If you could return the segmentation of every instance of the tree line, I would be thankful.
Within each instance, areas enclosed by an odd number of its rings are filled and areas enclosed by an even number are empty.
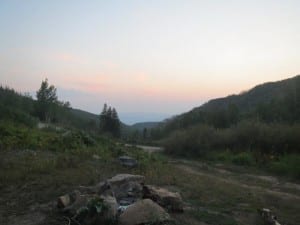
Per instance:
[[[121,124],[116,109],[109,106],[105,103],[103,107],[103,109],[99,117],[100,121],[100,131],[103,133],[109,133],[113,136],[116,137],[120,137],[121,133],[120,131],[121,129]]]

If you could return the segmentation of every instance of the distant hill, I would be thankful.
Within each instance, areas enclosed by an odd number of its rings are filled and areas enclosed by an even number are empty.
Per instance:
[[[278,121],[287,121],[291,122],[295,120],[299,120],[300,111],[300,75],[295,76],[295,77],[275,82],[270,82],[258,85],[249,90],[237,95],[232,95],[225,97],[211,100],[204,104],[191,110],[191,111],[184,113],[169,119],[160,125],[160,130],[163,130],[163,133],[168,133],[178,129],[189,127],[199,123],[203,123],[216,126],[214,127],[225,127],[243,118],[258,117],[267,122]]]
[[[89,112],[78,109],[76,109],[72,108],[71,111],[72,114],[82,119],[87,120],[93,120],[98,121],[99,119],[99,115],[94,114]]]
[[[151,129],[158,126],[161,122],[140,122],[142,123],[137,123],[130,126],[131,129],[142,131],[143,130],[146,128],[147,129]]]
[[[165,119],[166,118],[170,117],[170,114],[164,113],[154,112],[148,111],[150,112],[119,112],[119,116],[123,123],[124,122],[126,124],[131,125],[142,122],[157,121],[161,121]]]
[[[145,128],[150,129],[155,127],[159,125],[162,122],[144,122],[136,123],[132,125],[128,125],[122,122],[121,123],[123,128],[125,129],[142,131]],[[99,115],[94,114],[89,112],[78,109],[71,109],[71,113],[75,115],[77,117],[83,120],[89,120],[96,121],[98,125],[99,121]]]
[[[275,82],[269,82],[255,86],[255,87],[238,95],[232,95],[227,97],[215,99],[209,101],[201,106],[194,109],[196,112],[197,110],[210,111],[224,109],[230,104],[234,104],[242,111],[247,111],[252,109],[257,105],[261,103],[267,103],[275,99],[281,99],[285,97],[288,92],[294,91],[298,88],[297,85],[300,85],[300,75],[295,76],[295,77]]]

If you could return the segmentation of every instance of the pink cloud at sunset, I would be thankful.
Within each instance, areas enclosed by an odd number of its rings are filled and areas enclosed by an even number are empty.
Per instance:
[[[61,62],[70,63],[78,63],[82,64],[87,63],[85,62],[87,61],[82,58],[76,55],[68,53],[58,53],[53,56],[53,59]]]

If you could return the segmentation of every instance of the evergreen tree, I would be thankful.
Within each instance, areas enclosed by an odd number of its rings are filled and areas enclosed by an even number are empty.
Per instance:
[[[51,122],[50,121],[54,116],[54,111],[55,105],[59,104],[58,103],[58,99],[56,93],[56,88],[52,85],[49,86],[47,77],[41,84],[40,88],[36,93],[37,100],[36,109],[37,116],[43,121]]]
[[[115,108],[108,107],[106,103],[105,103],[102,111],[99,118],[100,118],[100,131],[104,133],[108,133],[112,134],[115,137],[120,137],[120,121],[117,112]]]
[[[105,103],[103,107],[102,111],[99,118],[100,120],[100,130],[101,132],[105,132],[107,129],[107,122],[108,118],[107,113],[107,104]]]
[[[111,115],[112,123],[112,132],[115,137],[120,137],[120,121],[118,115],[118,114],[115,108],[113,108],[112,111]]]
[[[143,131],[143,139],[147,139],[148,133],[147,128],[144,128]]]

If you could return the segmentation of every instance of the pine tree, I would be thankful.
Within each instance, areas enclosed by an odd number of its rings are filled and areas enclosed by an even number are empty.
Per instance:
[[[112,131],[114,136],[116,137],[120,137],[120,121],[118,115],[118,114],[115,108],[113,108],[112,111],[111,117],[112,121],[113,129]]]
[[[120,122],[116,109],[109,106],[108,108],[107,104],[104,104],[104,106],[99,118],[100,118],[100,131],[103,133],[109,133],[113,135],[115,137],[120,137]]]
[[[54,116],[54,110],[55,104],[58,104],[58,99],[56,93],[56,88],[52,85],[49,86],[47,77],[41,84],[40,88],[36,93],[37,100],[36,109],[37,114],[40,119],[44,121],[50,122],[51,118],[52,120]]]
[[[100,120],[100,130],[101,132],[105,132],[107,128],[107,123],[108,119],[107,112],[107,104],[105,103],[103,107],[102,111],[99,118]]]

